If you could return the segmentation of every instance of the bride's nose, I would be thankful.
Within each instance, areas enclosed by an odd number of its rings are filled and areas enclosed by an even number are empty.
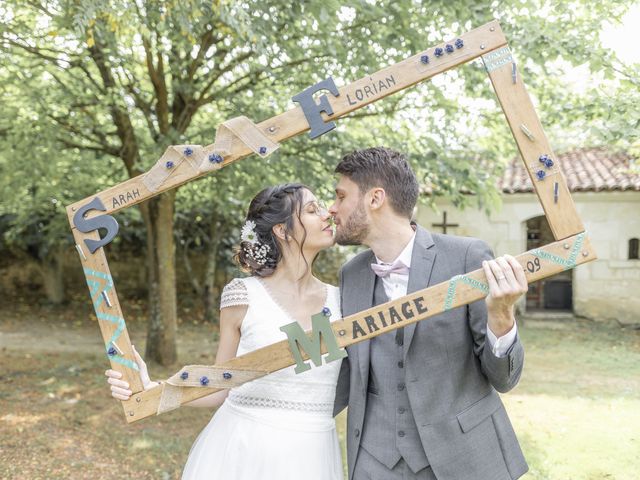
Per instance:
[[[333,216],[329,213],[329,210],[325,207],[321,206],[320,208],[319,206],[319,211],[318,213],[320,217],[322,220],[326,220]]]

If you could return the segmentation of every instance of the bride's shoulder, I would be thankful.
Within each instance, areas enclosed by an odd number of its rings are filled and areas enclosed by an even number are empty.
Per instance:
[[[248,305],[249,301],[249,290],[248,286],[251,282],[250,277],[246,278],[242,278],[238,277],[233,279],[225,285],[221,294],[220,308],[222,308],[239,305]]]
[[[235,277],[230,280],[223,288],[223,292],[234,291],[238,290],[239,291],[246,291],[247,289],[248,278],[239,277]]]

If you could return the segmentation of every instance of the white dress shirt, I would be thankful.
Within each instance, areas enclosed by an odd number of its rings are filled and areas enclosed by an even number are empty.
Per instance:
[[[408,286],[409,274],[391,273],[381,278],[385,292],[390,301],[406,295]],[[499,338],[487,327],[486,339],[491,350],[496,357],[504,357],[509,349],[515,341],[517,330],[516,325],[514,321],[514,325],[510,331]],[[414,234],[411,239],[399,255],[392,264],[397,262],[401,263],[408,268],[410,268],[414,243],[416,235]],[[386,264],[376,257],[377,264]]]

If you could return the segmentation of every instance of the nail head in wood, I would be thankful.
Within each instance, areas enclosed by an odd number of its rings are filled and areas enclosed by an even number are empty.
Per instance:
[[[112,306],[112,304],[108,295],[106,291],[107,290],[103,290],[102,293],[102,295],[108,307],[111,308]]]
[[[82,259],[86,261],[87,259],[87,258],[84,253],[80,245],[77,244],[75,245],[76,249],[82,258]]]
[[[534,136],[524,124],[521,124],[520,127],[524,134],[532,141],[534,140]]]
[[[111,341],[111,344],[116,350],[120,355],[124,355],[124,353],[115,342],[116,341]]]

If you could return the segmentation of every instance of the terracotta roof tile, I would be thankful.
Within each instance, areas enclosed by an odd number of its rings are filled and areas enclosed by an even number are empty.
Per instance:
[[[640,173],[631,173],[629,168],[631,164],[631,157],[624,153],[612,153],[603,148],[573,150],[557,156],[554,161],[558,163],[564,172],[570,191],[600,191],[629,190],[640,191]],[[511,160],[497,186],[505,193],[514,193],[533,192],[533,187],[520,156]]]

